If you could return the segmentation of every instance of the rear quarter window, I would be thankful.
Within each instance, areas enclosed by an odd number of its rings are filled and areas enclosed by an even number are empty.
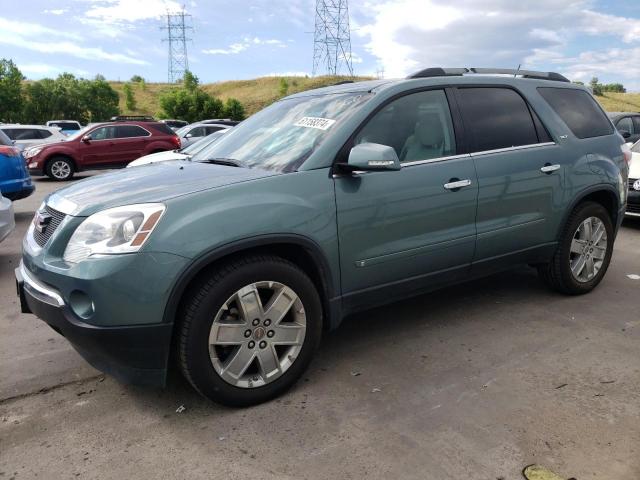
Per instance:
[[[161,133],[165,135],[176,135],[176,131],[175,133],[170,127],[163,123],[152,124],[152,128]]]
[[[582,90],[566,88],[539,87],[538,91],[540,94],[565,123],[576,137],[582,139],[613,134],[613,128],[610,121],[590,94]]]

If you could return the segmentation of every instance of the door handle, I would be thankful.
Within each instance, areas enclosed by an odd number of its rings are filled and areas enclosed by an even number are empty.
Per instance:
[[[471,181],[470,179],[459,180],[455,179],[451,179],[450,182],[446,183],[443,185],[445,189],[453,191],[456,191],[464,187],[470,186],[472,182]]]
[[[544,173],[549,174],[561,168],[561,165],[557,164],[550,164],[548,163],[541,167],[540,171]]]

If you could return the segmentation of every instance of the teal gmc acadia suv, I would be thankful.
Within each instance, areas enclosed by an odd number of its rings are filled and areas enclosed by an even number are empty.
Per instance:
[[[429,68],[404,79],[341,84],[288,96],[254,115],[188,161],[157,163],[90,178],[51,194],[40,207],[23,242],[23,259],[15,274],[23,313],[31,311],[68,339],[90,364],[122,381],[163,386],[169,366],[174,362],[199,393],[222,404],[244,406],[269,400],[289,388],[307,368],[325,330],[336,328],[345,315],[522,264],[536,267],[542,280],[555,290],[571,295],[589,293],[605,276],[626,204],[629,148],[588,91],[556,73],[472,68]]]

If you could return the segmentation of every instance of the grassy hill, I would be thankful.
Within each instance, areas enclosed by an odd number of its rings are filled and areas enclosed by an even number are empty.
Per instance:
[[[201,85],[204,90],[224,101],[230,97],[236,98],[242,102],[248,114],[253,114],[281,97],[280,92],[280,79],[285,78],[289,85],[288,94],[329,85],[349,79],[346,77],[325,76],[321,77],[264,77],[251,80],[238,80],[213,83]],[[159,99],[160,93],[172,87],[169,83],[147,83],[143,86],[139,84],[132,84],[137,106],[136,111],[131,112],[126,109],[123,90],[124,82],[110,82],[113,87],[119,94],[121,111],[125,114],[153,115],[157,117],[160,112]],[[640,111],[640,93],[606,93],[602,97],[596,97],[606,111]],[[365,80],[369,78],[361,77],[355,80]]]
[[[249,80],[241,80],[220,82],[201,85],[204,90],[224,101],[228,98],[236,98],[244,105],[248,115],[258,111],[282,97],[280,93],[280,84],[281,78],[285,78],[289,85],[288,94],[290,94],[334,84],[341,81],[349,80],[352,78],[336,76],[324,76],[320,77],[265,77]],[[159,104],[159,97],[162,92],[171,88],[171,84],[161,83],[131,84],[136,100],[136,110],[132,112],[126,109],[123,90],[124,82],[110,82],[111,86],[117,91],[120,97],[120,108],[123,114],[158,115],[161,110]],[[355,81],[370,79],[365,77],[358,77]]]

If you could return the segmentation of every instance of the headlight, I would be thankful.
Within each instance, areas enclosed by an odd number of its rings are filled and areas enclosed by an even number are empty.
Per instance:
[[[166,208],[163,204],[156,203],[152,204],[141,204],[118,207],[105,210],[90,216],[78,227],[69,240],[63,256],[64,260],[69,263],[77,263],[95,254],[119,254],[136,252],[142,247],[160,219]]]
[[[23,156],[27,159],[37,155],[38,154],[42,151],[42,147],[38,148],[33,148],[25,150]]]

